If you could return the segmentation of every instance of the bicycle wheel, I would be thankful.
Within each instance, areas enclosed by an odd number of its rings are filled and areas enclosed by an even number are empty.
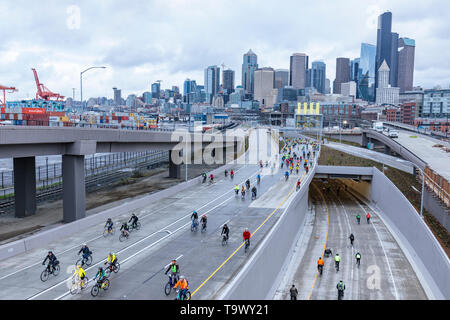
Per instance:
[[[167,296],[171,293],[172,287],[170,282],[167,282],[165,286],[164,291]]]
[[[118,273],[120,269],[120,264],[117,262],[116,262],[114,267],[113,268],[114,273]]]
[[[78,291],[78,287],[79,287],[77,282],[73,283],[72,284],[72,285],[70,289],[70,293],[73,295],[75,295]]]
[[[85,278],[82,280],[81,284],[81,288],[82,290],[87,288],[89,281],[88,277],[86,275]]]
[[[92,287],[91,291],[91,295],[94,297],[96,297],[98,295],[99,291],[99,289],[98,284],[96,284]]]
[[[110,276],[111,272],[110,268],[109,267],[105,269],[105,277],[108,278]]]
[[[136,225],[135,229],[138,230],[140,230],[141,226],[141,223],[138,221],[136,224]]]
[[[187,291],[186,294],[186,299],[184,300],[191,300],[191,295],[190,291]]]
[[[93,261],[92,255],[89,255],[85,262],[86,265],[89,266],[92,264],[92,259]]]
[[[58,275],[60,271],[60,267],[59,264],[57,265],[53,268],[53,275],[56,276]]]
[[[119,241],[122,242],[126,239],[126,235],[125,237],[122,233],[119,237]]]
[[[109,233],[108,229],[105,229],[103,233],[103,237],[107,238],[106,237],[110,234]]]
[[[40,278],[42,282],[43,281],[44,282],[48,280],[49,274],[47,269],[45,269],[41,274]]]
[[[83,258],[82,257],[77,260],[75,265],[77,266],[81,266],[83,261]]]
[[[104,290],[108,290],[110,286],[110,283],[109,279],[105,279],[104,282],[103,290],[104,288]]]
[[[227,244],[227,239],[224,237],[223,236],[222,242],[222,246],[226,246]]]

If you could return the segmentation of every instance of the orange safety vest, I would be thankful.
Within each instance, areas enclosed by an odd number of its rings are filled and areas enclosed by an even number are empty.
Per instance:
[[[188,289],[188,284],[186,280],[187,279],[180,279],[176,284],[174,287],[175,288],[177,288],[178,285],[180,285],[180,289]]]
[[[324,261],[321,259],[318,260],[318,265],[324,266],[322,265],[324,265]]]

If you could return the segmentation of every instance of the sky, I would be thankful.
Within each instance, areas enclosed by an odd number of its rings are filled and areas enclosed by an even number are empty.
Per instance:
[[[163,89],[178,86],[182,92],[184,79],[195,79],[199,85],[204,83],[204,70],[207,66],[224,64],[235,71],[235,85],[241,85],[242,56],[250,49],[257,54],[259,66],[288,69],[290,55],[295,52],[307,53],[310,65],[313,60],[323,60],[327,66],[327,77],[333,82],[335,75],[335,62],[337,57],[359,58],[361,42],[376,44],[377,16],[387,10],[393,13],[392,31],[416,40],[414,84],[428,89],[437,85],[448,88],[450,84],[450,20],[446,15],[450,10],[450,1],[446,0],[341,0],[337,1],[325,0],[306,1],[302,0],[130,0],[75,1],[57,0],[1,0],[0,8],[0,84],[15,87],[20,91],[7,95],[7,100],[30,99],[35,97],[36,87],[31,68],[36,68],[41,82],[52,91],[70,97],[80,98],[80,72],[92,66],[106,66],[106,69],[93,69],[83,74],[83,98],[96,97],[113,97],[112,87],[122,88],[122,97],[132,94],[140,95],[145,91],[151,91],[151,83],[161,79]]]

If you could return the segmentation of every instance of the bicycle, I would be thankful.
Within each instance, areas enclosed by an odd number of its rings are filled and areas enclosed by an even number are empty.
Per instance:
[[[181,299],[180,292],[180,290],[177,290],[177,298],[176,296],[175,300],[191,300],[191,294],[189,290],[187,291],[186,291],[185,295],[185,299]]]
[[[141,224],[138,220],[135,225],[134,223],[133,225],[133,222],[129,227],[129,232],[132,232],[134,230],[140,230],[141,226]]]
[[[323,265],[318,265],[318,270],[320,275],[322,275],[323,271]]]
[[[173,287],[177,282],[178,280],[178,276],[171,274],[173,275],[169,275],[169,280],[166,284],[164,289],[165,293],[167,296],[170,295],[171,291]]]
[[[89,281],[87,276],[82,280],[77,277],[73,276],[75,277],[72,277],[72,285],[70,289],[70,293],[73,295],[75,295],[79,290],[83,290],[86,289]]]
[[[241,192],[241,199],[244,200],[245,198],[245,191],[243,192]]]
[[[256,193],[254,192],[252,192],[252,200],[255,200],[256,198]]]
[[[59,262],[55,262],[54,266],[53,264],[50,270],[50,265],[47,265],[47,266],[43,272],[41,273],[40,278],[43,282],[47,281],[49,277],[49,274],[54,274],[52,275],[56,276],[59,274],[60,270]]]
[[[222,246],[226,246],[228,241],[228,237],[224,234],[222,238]]]
[[[84,256],[79,258],[76,262],[75,266],[76,265],[77,266],[79,265],[83,267],[85,265],[87,265],[89,267],[92,263],[92,255],[90,252],[89,255],[85,258]]]
[[[117,273],[118,273],[120,269],[120,265],[119,262],[115,262],[115,264],[111,264],[111,262],[107,268],[105,268],[105,277],[107,277],[108,278],[112,272]]]
[[[360,259],[356,259],[356,263],[359,269],[360,265]]]
[[[244,248],[245,253],[247,253],[249,248],[250,243],[249,245],[249,239],[245,239],[245,250]]]
[[[112,227],[110,231],[108,228],[105,228],[104,232],[103,233],[103,237],[105,237],[105,238],[109,235],[114,235],[115,233],[115,227]]]
[[[342,300],[344,295],[344,291],[342,290],[338,290],[338,300]]]
[[[119,241],[122,242],[129,238],[130,234],[129,232],[125,233],[123,230],[121,234],[119,237]]]
[[[206,231],[206,226],[207,228],[206,223],[202,223],[201,233],[207,232]]]
[[[340,271],[339,270],[339,262],[337,261],[335,261],[335,264],[336,272]]]
[[[197,232],[198,230],[198,222],[197,220],[193,220],[192,224],[191,225],[191,232],[195,232],[193,231]]]
[[[94,298],[95,297],[99,294],[100,290],[108,290],[110,286],[110,282],[108,279],[104,279],[100,285],[98,281],[92,288],[91,290],[91,294]]]

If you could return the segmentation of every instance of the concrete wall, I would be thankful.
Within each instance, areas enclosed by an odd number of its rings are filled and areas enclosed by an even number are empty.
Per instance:
[[[334,134],[323,132],[323,137],[326,138],[331,138],[336,140],[340,140],[350,142],[357,143],[360,145],[362,145],[362,141],[363,139],[362,134],[343,134],[341,135],[333,133]]]
[[[223,291],[219,299],[230,300],[246,300],[250,297],[255,300],[268,299],[272,299],[276,286],[273,284],[278,284],[283,267],[288,260],[291,248],[299,232],[302,232],[306,215],[308,208],[308,199],[309,185],[315,173],[315,166],[302,184],[303,186],[293,197],[291,201],[276,223],[271,229],[266,237],[258,244],[256,250],[251,255],[249,259],[240,272]]]
[[[371,183],[364,181],[357,182],[351,179],[339,179],[343,184],[347,185],[348,188],[351,189],[367,200],[370,200],[371,196]]]
[[[436,195],[432,192],[430,192],[425,189],[424,196],[424,202],[423,204],[424,208],[432,214],[446,229],[446,230],[450,232],[450,215],[448,211],[449,209],[444,205],[442,205],[440,201],[436,199],[433,195]]]
[[[435,299],[450,299],[450,261],[442,248],[434,236],[420,216],[408,200],[395,186],[392,182],[377,169],[373,167],[373,175],[371,193],[371,199],[373,203],[382,213],[380,217],[389,228],[408,258],[428,294]]]

